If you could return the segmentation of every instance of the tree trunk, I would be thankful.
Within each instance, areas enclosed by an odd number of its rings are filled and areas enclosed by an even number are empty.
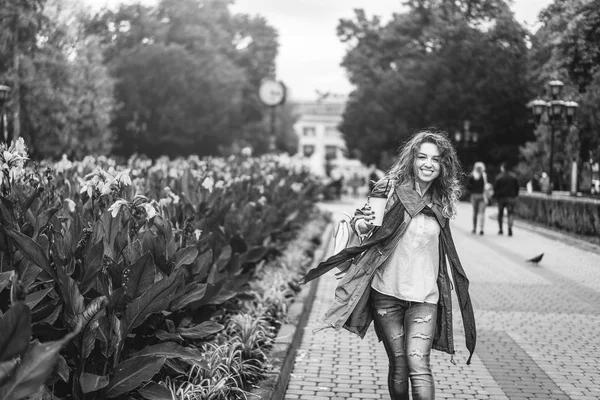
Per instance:
[[[19,38],[18,35],[18,29],[16,29],[14,34],[13,51],[14,84],[13,85],[13,132],[12,139],[13,141],[19,138],[21,133],[20,118],[20,55],[18,43]]]

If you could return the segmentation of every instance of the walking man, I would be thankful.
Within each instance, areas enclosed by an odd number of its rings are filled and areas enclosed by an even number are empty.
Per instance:
[[[504,209],[507,209],[507,214],[508,236],[512,236],[512,228],[514,220],[513,214],[516,200],[519,193],[519,186],[515,175],[506,169],[506,164],[502,163],[500,167],[501,171],[497,176],[494,185],[494,194],[497,200],[498,210],[498,219],[499,229],[498,234],[503,235],[503,219]]]

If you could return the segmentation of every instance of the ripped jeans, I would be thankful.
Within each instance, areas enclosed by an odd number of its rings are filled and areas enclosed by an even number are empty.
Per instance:
[[[374,321],[389,358],[388,388],[392,400],[409,400],[409,379],[412,392],[412,400],[431,400],[435,398],[435,387],[430,362],[430,354],[436,325],[437,313],[437,304],[420,303],[401,300],[378,292],[373,289],[371,293]]]

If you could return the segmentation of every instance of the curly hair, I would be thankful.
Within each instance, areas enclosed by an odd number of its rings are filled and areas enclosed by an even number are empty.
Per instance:
[[[400,183],[415,180],[414,163],[420,147],[424,143],[431,143],[436,145],[440,152],[440,163],[441,167],[439,177],[433,181],[432,187],[441,197],[443,206],[442,213],[446,218],[451,218],[456,215],[458,202],[461,196],[462,190],[459,178],[462,174],[461,166],[454,147],[448,138],[448,134],[444,131],[434,128],[427,128],[415,132],[408,141],[401,146],[398,152],[398,157],[387,173],[387,177],[395,180]]]

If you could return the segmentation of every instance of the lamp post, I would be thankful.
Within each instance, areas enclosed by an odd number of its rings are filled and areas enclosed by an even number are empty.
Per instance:
[[[540,123],[544,113],[548,116],[550,127],[550,136],[549,173],[549,184],[547,194],[552,194],[554,179],[554,151],[555,131],[564,124],[565,118],[568,125],[573,124],[578,104],[574,101],[566,101],[559,98],[564,87],[564,83],[558,80],[553,80],[548,83],[550,90],[551,100],[547,101],[540,99],[536,99],[531,102],[531,107],[535,118],[536,124]]]
[[[6,102],[8,98],[9,93],[11,89],[9,86],[4,85],[0,85],[0,126],[4,142],[8,142],[8,134],[6,116],[4,111]]]
[[[469,164],[475,161],[473,155],[473,150],[476,146],[479,139],[479,134],[475,131],[471,130],[471,120],[463,120],[463,130],[456,130],[454,136],[454,140],[456,144],[457,151],[463,153],[464,160],[462,160],[465,164]]]

